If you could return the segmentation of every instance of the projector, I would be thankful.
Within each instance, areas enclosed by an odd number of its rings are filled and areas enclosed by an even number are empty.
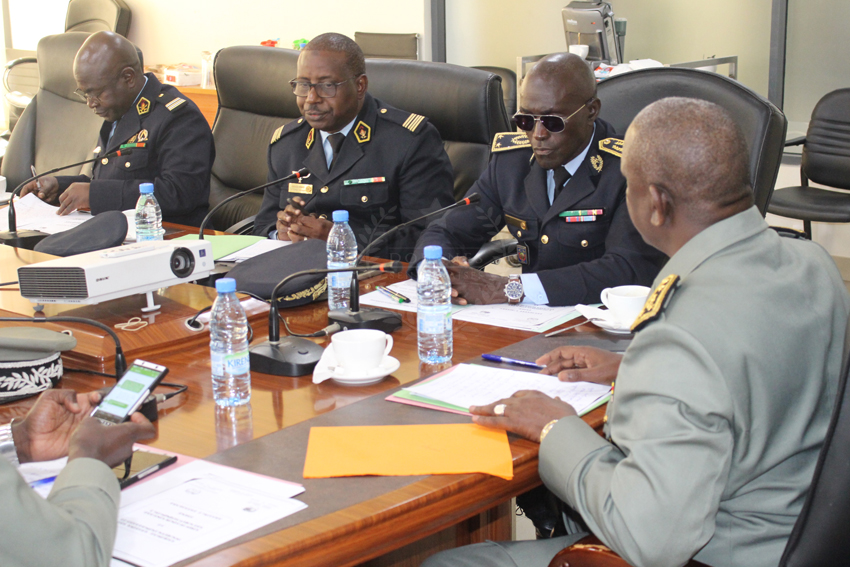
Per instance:
[[[22,296],[35,303],[93,304],[130,295],[145,293],[158,289],[203,278],[209,275],[214,265],[210,241],[201,240],[193,241],[146,241],[42,262],[18,268],[19,289]]]

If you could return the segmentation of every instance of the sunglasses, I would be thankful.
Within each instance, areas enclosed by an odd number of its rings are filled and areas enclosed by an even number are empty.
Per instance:
[[[574,116],[589,104],[593,102],[594,98],[591,98],[569,116],[565,117],[558,115],[536,115],[521,113],[517,113],[513,116],[513,120],[519,129],[530,133],[535,128],[535,122],[539,121],[548,132],[553,133],[557,133],[561,132],[565,129],[567,121]]]

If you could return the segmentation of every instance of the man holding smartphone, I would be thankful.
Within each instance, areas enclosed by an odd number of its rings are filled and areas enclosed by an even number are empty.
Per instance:
[[[0,545],[0,564],[8,567],[49,565],[82,566],[105,566],[109,564],[117,528],[117,514],[120,497],[119,485],[111,468],[130,457],[134,442],[155,436],[154,425],[139,413],[134,413],[127,422],[107,427],[89,415],[101,399],[96,392],[78,395],[69,390],[48,390],[42,394],[25,418],[0,427],[0,475],[0,508],[4,509],[2,528],[4,536]],[[46,501],[37,495],[14,469],[19,463],[52,460],[68,455],[68,464],[58,476]]]

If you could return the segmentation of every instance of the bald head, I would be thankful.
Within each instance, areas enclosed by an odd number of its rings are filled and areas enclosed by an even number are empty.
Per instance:
[[[527,74],[524,84],[535,82],[544,82],[550,84],[557,85],[565,95],[578,97],[583,102],[596,95],[596,82],[592,71],[582,58],[570,53],[556,53],[545,57],[538,61]]]
[[[366,73],[365,62],[365,58],[360,46],[347,36],[337,33],[326,33],[318,36],[311,40],[304,48],[305,51],[322,51],[342,53],[345,55],[345,66],[347,71],[353,76],[362,75]]]
[[[100,117],[111,122],[117,121],[128,111],[144,85],[143,72],[135,46],[125,38],[112,32],[102,31],[91,35],[83,44],[77,53],[74,63],[74,76],[79,90],[85,94],[87,104]]]
[[[753,203],[748,167],[748,149],[742,133],[728,113],[717,105],[706,101],[672,96],[653,103],[639,113],[627,131],[621,169],[627,178],[629,211],[633,221],[645,240],[669,255],[695,234],[713,224],[751,207]]]

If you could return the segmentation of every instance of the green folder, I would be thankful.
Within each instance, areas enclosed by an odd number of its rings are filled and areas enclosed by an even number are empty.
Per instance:
[[[216,261],[226,256],[243,249],[265,239],[263,236],[243,235],[205,235],[204,240],[211,242],[213,257]],[[191,234],[176,238],[175,240],[197,240],[200,238],[195,234]]]

